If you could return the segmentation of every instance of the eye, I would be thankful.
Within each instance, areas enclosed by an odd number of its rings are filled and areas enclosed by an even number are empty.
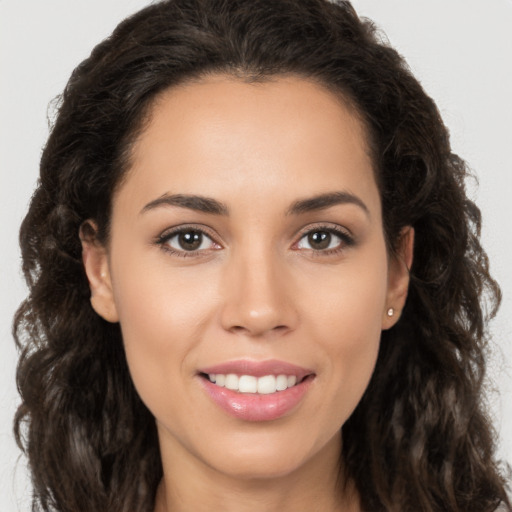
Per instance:
[[[219,249],[220,245],[213,241],[212,238],[203,231],[199,229],[191,228],[182,228],[165,233],[158,238],[158,243],[162,245],[164,249],[176,254],[184,256],[192,255],[195,253],[212,249]]]
[[[354,242],[351,236],[340,230],[332,228],[322,227],[310,230],[304,234],[302,236],[295,247],[297,249],[308,250],[327,253],[329,254],[343,249],[344,247],[353,245]]]

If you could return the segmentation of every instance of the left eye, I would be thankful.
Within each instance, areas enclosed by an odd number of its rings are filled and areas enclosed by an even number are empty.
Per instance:
[[[343,243],[343,237],[330,230],[315,230],[305,234],[299,241],[297,245],[297,249],[306,249],[320,251],[339,248]]]
[[[177,232],[176,232],[167,238],[165,242],[170,248],[176,251],[183,251],[190,252],[204,250],[214,248],[216,245],[211,238],[201,231],[189,229]]]

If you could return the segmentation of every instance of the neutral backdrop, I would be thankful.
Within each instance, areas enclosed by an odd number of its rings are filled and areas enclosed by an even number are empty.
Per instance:
[[[500,441],[499,456],[512,463],[512,194],[512,0],[353,0],[360,15],[371,17],[384,31],[391,43],[402,53],[428,93],[435,99],[451,132],[453,149],[466,159],[479,178],[479,187],[471,185],[471,194],[482,209],[484,218],[483,239],[491,259],[493,273],[502,286],[504,298],[501,310],[492,325],[496,350],[489,369],[492,391],[489,396]],[[0,356],[0,512],[29,511],[30,490],[25,461],[16,447],[11,432],[12,419],[18,400],[14,380],[16,354],[10,332],[13,313],[26,293],[19,269],[20,260],[17,242],[17,231],[36,181],[41,149],[48,135],[47,108],[51,99],[61,92],[73,68],[88,55],[95,44],[107,36],[121,19],[147,4],[147,0],[0,0]]]

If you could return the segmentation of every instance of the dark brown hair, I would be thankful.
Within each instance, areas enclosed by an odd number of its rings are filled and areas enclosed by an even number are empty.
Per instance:
[[[79,227],[87,218],[97,221],[100,241],[108,241],[112,195],[130,164],[130,150],[157,95],[168,87],[213,73],[227,73],[251,82],[292,73],[324,85],[354,106],[366,125],[383,206],[385,236],[392,251],[404,226],[413,225],[416,237],[409,298],[399,324],[382,335],[380,354],[372,380],[357,409],[342,428],[344,472],[355,482],[365,511],[490,512],[506,499],[502,477],[494,460],[494,434],[486,414],[483,392],[486,345],[485,315],[492,317],[499,303],[499,288],[489,275],[487,258],[479,243],[480,211],[465,195],[466,164],[450,150],[448,133],[436,108],[397,52],[382,42],[370,21],[359,19],[348,1],[302,0],[169,0],[155,3],[126,20],[75,69],[62,96],[58,113],[41,160],[40,180],[20,232],[24,274],[31,292],[15,317],[15,337],[21,352],[16,380],[23,400],[14,422],[17,439],[29,458],[34,488],[34,510],[136,512],[151,512],[162,471],[154,420],[134,390],[126,364],[119,325],[106,323],[90,307],[88,283],[82,266]]]

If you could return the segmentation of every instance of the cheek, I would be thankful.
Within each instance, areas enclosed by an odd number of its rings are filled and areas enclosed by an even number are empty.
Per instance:
[[[383,243],[373,244],[364,251],[358,252],[323,276],[310,276],[309,283],[303,283],[304,311],[310,312],[311,324],[324,331],[324,335],[332,341],[333,351],[346,350],[356,352],[363,351],[367,344],[373,344],[379,339],[382,325],[382,315],[385,307],[387,294],[387,261],[386,254]],[[313,281],[323,285],[318,287],[316,293],[311,292]]]
[[[320,405],[329,414],[335,416],[334,423],[341,425],[346,421],[359,402],[371,378],[379,351],[383,311],[385,307],[387,287],[387,270],[385,252],[375,252],[384,255],[383,259],[361,257],[357,264],[333,274],[322,294],[310,301],[309,313],[313,319],[310,323],[316,330],[314,336],[319,346],[327,356],[328,366],[325,375],[325,379],[332,391],[329,396],[331,399]]]
[[[212,276],[203,276],[191,267],[173,273],[169,267],[153,264],[142,269],[134,257],[133,266],[128,262],[116,275],[114,281],[115,299],[120,321],[127,361],[133,381],[142,399],[153,409],[152,401],[164,399],[162,391],[170,386],[179,387],[184,380],[191,377],[185,370],[191,366],[186,362],[200,343],[203,333],[210,320],[216,299],[216,288]]]

